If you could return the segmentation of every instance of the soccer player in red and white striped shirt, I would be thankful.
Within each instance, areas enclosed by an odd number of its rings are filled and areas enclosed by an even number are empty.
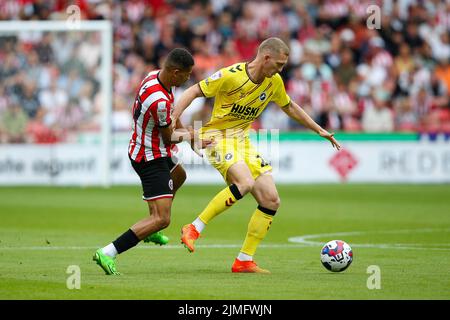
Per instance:
[[[187,140],[193,141],[193,131],[184,129],[178,120],[176,126],[172,125],[171,115],[174,99],[171,87],[180,86],[189,79],[194,63],[192,55],[186,49],[176,48],[169,53],[162,69],[150,72],[142,82],[137,93],[132,110],[133,120],[132,136],[129,145],[128,153],[132,166],[141,179],[143,190],[143,199],[147,201],[149,208],[150,216],[138,222],[114,241],[103,248],[97,250],[93,258],[103,269],[106,274],[120,274],[116,271],[115,262],[115,256],[135,246],[142,240],[163,244],[167,243],[167,238],[159,232],[170,224],[170,213],[173,197],[176,190],[182,185],[186,178],[185,170],[173,160],[171,147],[176,143]]]

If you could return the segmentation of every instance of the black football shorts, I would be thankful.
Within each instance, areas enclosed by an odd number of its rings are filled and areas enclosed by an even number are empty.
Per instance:
[[[148,161],[137,162],[131,159],[130,159],[132,166],[140,178],[143,190],[143,200],[147,201],[151,201],[163,198],[173,198],[173,182],[171,176],[171,171],[178,165],[169,157],[163,157]]]

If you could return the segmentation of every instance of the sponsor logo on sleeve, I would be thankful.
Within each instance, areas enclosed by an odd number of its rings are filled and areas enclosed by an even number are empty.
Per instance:
[[[222,75],[221,71],[217,71],[217,72],[210,76],[209,78],[212,80],[216,80],[222,77]]]

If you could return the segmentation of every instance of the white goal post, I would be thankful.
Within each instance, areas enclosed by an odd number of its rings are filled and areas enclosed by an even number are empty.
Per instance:
[[[106,187],[111,186],[111,170],[110,165],[112,153],[112,128],[111,124],[112,114],[112,81],[113,77],[112,68],[112,52],[113,48],[112,25],[110,21],[103,20],[79,21],[75,24],[70,24],[69,21],[0,21],[0,37],[11,35],[16,35],[21,32],[69,32],[73,33],[80,32],[99,32],[101,35],[101,57],[100,70],[101,76],[99,80],[100,86],[102,106],[101,111],[101,147],[99,151],[101,154],[99,157],[100,161],[101,179],[100,184]]]

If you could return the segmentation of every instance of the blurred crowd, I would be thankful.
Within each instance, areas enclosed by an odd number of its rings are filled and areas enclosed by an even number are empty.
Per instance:
[[[322,126],[332,131],[382,132],[450,132],[450,0],[360,0],[299,0],[265,1],[212,0],[208,1],[169,0],[123,1],[81,0],[77,1],[0,0],[0,20],[67,20],[69,5],[79,6],[82,20],[108,19],[113,22],[113,129],[117,132],[129,132],[131,124],[130,109],[139,83],[148,72],[160,66],[166,54],[174,47],[186,47],[193,53],[195,60],[194,73],[185,87],[175,89],[175,98],[190,85],[208,76],[218,69],[236,62],[251,61],[260,42],[269,36],[278,36],[289,44],[291,51],[288,64],[282,74],[288,94]],[[22,33],[0,37],[0,141],[48,143],[75,140],[80,133],[99,131],[101,106],[99,65],[101,61],[100,33],[96,32]],[[290,120],[279,108],[271,104],[254,125],[254,129],[304,130],[302,126]],[[213,101],[198,98],[182,117],[184,124],[209,120]]]
[[[16,36],[0,36],[0,80],[0,137],[3,142],[12,143],[30,142],[39,143],[53,143],[61,141],[75,141],[79,133],[89,131],[100,132],[100,115],[101,107],[98,63],[100,58],[99,33],[68,33],[64,32],[54,33],[27,32],[21,33]]]

